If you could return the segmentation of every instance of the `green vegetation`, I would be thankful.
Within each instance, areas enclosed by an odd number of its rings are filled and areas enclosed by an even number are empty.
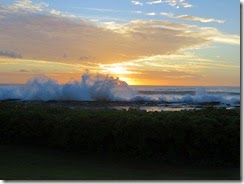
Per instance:
[[[2,145],[0,148],[0,179],[11,180],[76,180],[154,180],[231,180],[240,180],[240,172],[239,168],[221,167],[212,167],[168,164],[124,157],[118,154],[115,155],[111,154],[93,154],[87,153],[87,154],[54,148],[50,148],[39,146],[7,145]]]
[[[6,101],[0,103],[0,179],[7,179],[240,179],[240,109],[231,110],[210,108],[199,110],[173,112],[148,112],[137,110],[89,109],[70,108],[53,106],[47,103],[23,102],[10,102]]]
[[[174,112],[148,112],[136,110],[114,110],[110,109],[100,110],[73,109],[61,107],[54,107],[43,104],[35,105],[31,103],[27,104],[19,102],[0,102],[0,143],[9,145],[13,144],[24,145],[42,145],[90,153],[121,153],[129,157],[134,158],[154,160],[160,160],[167,163],[207,165],[224,166],[235,166],[239,167],[240,157],[240,113],[239,109],[228,110],[224,109],[215,109],[210,107],[202,110]]]

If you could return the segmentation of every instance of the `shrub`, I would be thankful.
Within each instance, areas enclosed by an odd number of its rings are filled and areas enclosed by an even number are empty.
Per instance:
[[[28,104],[17,102],[12,103],[8,102],[0,102],[0,144],[11,144],[13,143],[34,145],[39,144],[51,146],[91,152],[121,152],[136,158],[159,159],[159,160],[207,164],[232,165],[238,165],[240,161],[240,113],[239,109],[230,110],[209,108],[198,110],[175,112],[148,112],[136,110],[121,110],[107,109],[103,110],[71,109],[63,107],[53,107],[43,104]]]

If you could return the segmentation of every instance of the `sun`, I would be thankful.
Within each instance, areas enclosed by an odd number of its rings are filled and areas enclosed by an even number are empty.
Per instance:
[[[125,81],[126,83],[130,85],[134,85],[135,83],[133,79],[131,77],[130,79],[130,74],[134,73],[133,72],[128,70],[128,69],[123,66],[117,65],[111,65],[109,66],[103,66],[104,70],[103,68],[103,73],[106,73],[113,76],[114,77],[118,77],[121,81]]]
[[[138,82],[134,77],[130,76],[134,74],[139,74],[139,72],[135,71],[130,71],[126,66],[122,66],[117,64],[110,64],[106,65],[100,65],[100,72],[104,74],[108,74],[114,77],[118,77],[121,81],[125,81],[127,84],[132,85],[137,85],[138,83]]]
[[[130,74],[130,72],[125,68],[121,66],[113,66],[111,67],[106,69],[107,71],[108,72],[112,74]]]

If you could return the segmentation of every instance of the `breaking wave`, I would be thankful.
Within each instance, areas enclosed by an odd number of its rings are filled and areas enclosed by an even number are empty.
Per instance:
[[[126,82],[119,80],[119,78],[114,78],[110,76],[97,74],[98,75],[83,74],[81,81],[77,81],[71,82],[64,84],[58,84],[56,80],[51,79],[46,76],[42,76],[36,77],[28,81],[25,85],[21,86],[11,86],[5,87],[0,89],[0,99],[10,99],[33,100],[42,100],[44,101],[53,100],[92,101],[117,101],[128,100],[134,95],[134,91],[130,88]]]
[[[226,104],[236,104],[240,103],[240,98],[236,97],[232,97],[217,95],[212,95],[212,94],[207,92],[204,88],[199,87],[195,89],[195,95],[185,95],[182,97],[173,97],[168,99],[164,98],[159,99],[162,101],[165,101],[175,103],[209,103],[214,102]]]
[[[203,88],[194,88],[190,90],[186,91],[169,91],[144,91],[136,90],[129,86],[126,82],[122,81],[118,78],[110,77],[112,76],[97,74],[98,75],[93,75],[86,73],[82,76],[80,81],[75,81],[64,84],[59,84],[54,80],[46,76],[42,76],[36,77],[30,80],[26,84],[17,86],[12,85],[0,87],[0,100],[12,99],[29,100],[39,100],[46,101],[51,100],[74,101],[144,101],[162,102],[173,103],[203,103],[216,102],[226,104],[235,104],[240,103],[240,96],[235,91],[231,96],[226,96],[227,93],[222,91],[221,93],[212,92],[208,92]],[[158,94],[156,97],[153,95]]]

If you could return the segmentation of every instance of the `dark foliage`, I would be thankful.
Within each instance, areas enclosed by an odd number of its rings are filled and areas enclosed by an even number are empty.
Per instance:
[[[53,107],[45,105],[34,105],[31,103],[28,105],[17,102],[0,102],[0,144],[19,144],[42,145],[84,151],[93,153],[100,152],[119,152],[132,157],[138,158],[160,160],[171,163],[188,163],[208,165],[228,165],[239,166],[240,158],[240,109],[235,109],[231,110],[210,108],[199,110],[172,112],[148,112],[136,110],[114,110],[110,109],[100,110],[73,109],[61,107]]]

